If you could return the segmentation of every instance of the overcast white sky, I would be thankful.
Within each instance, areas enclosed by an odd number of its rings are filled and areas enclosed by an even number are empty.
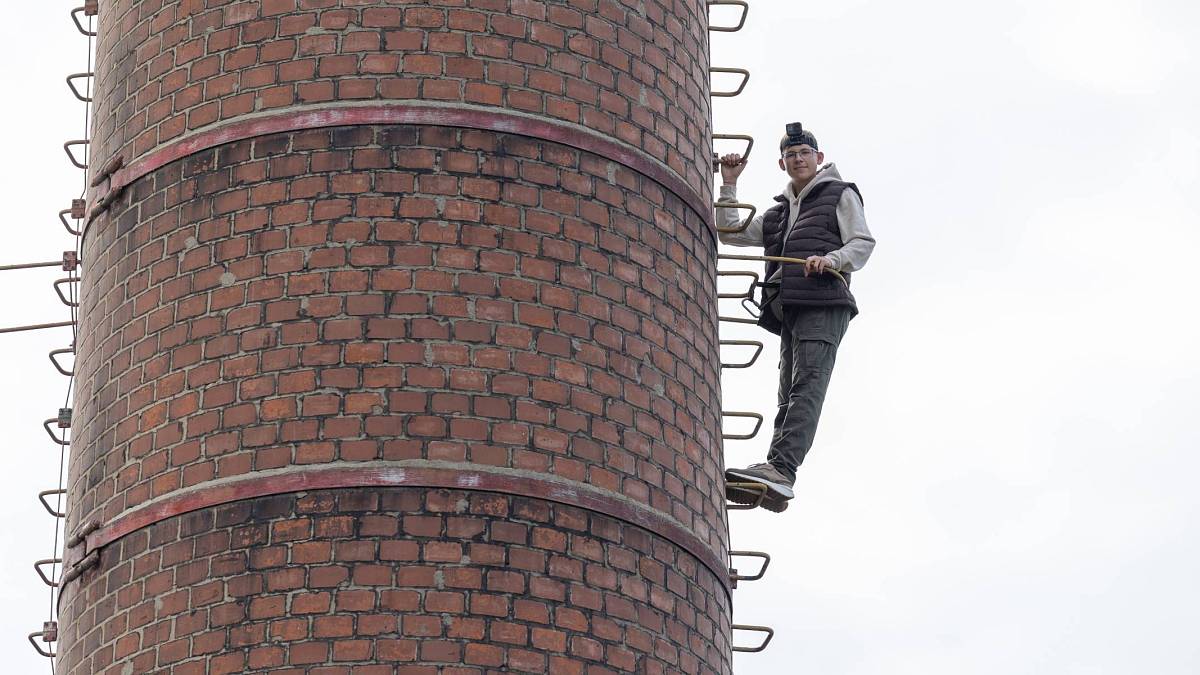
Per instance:
[[[785,182],[770,151],[787,121],[804,121],[845,176],[860,185],[879,248],[854,285],[861,309],[843,344],[816,446],[800,473],[796,500],[787,512],[734,514],[734,546],[771,551],[775,559],[766,579],[736,590],[735,621],[775,626],[779,634],[766,653],[737,656],[737,673],[908,674],[1189,674],[1200,672],[1200,497],[1192,486],[1200,466],[1200,433],[1193,424],[1200,385],[1200,332],[1191,262],[1200,244],[1195,196],[1200,170],[1197,46],[1200,8],[1184,1],[1006,0],[992,3],[755,0],[744,32],[713,35],[713,65],[751,68],[753,76],[744,96],[715,103],[715,131],[752,133],[760,139],[739,196],[765,207]],[[70,0],[21,4],[0,27],[0,75],[9,103],[0,110],[8,239],[0,264],[54,259],[72,245],[54,216],[78,192],[83,178],[63,157],[61,143],[82,135],[83,107],[68,93],[62,77],[86,69],[86,42],[69,23]],[[70,342],[68,330],[0,336],[8,465],[0,477],[7,541],[0,550],[0,640],[10,673],[49,671],[23,639],[47,617],[48,596],[30,565],[51,552],[54,523],[35,501],[38,490],[54,487],[59,452],[39,427],[62,405],[67,385],[44,355]],[[60,271],[3,272],[2,325],[66,319],[50,285]],[[768,340],[768,353],[755,368],[725,377],[726,408],[774,410],[775,342]],[[728,464],[759,462],[766,440],[729,443]],[[755,328],[723,327],[723,337],[769,338]]]

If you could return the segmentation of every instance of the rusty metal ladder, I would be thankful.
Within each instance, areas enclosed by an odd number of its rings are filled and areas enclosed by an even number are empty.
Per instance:
[[[71,164],[84,171],[83,186],[80,197],[72,200],[71,208],[58,212],[59,220],[74,242],[73,248],[63,252],[61,260],[0,266],[0,271],[60,267],[67,275],[54,281],[53,288],[60,302],[66,306],[71,316],[69,321],[39,323],[0,328],[0,334],[66,327],[71,327],[75,339],[79,301],[80,238],[82,229],[77,223],[87,216],[87,206],[83,194],[87,190],[90,120],[94,73],[91,68],[94,36],[93,19],[98,13],[98,0],[85,0],[84,4],[71,10],[70,15],[75,27],[87,40],[87,71],[66,76],[66,84],[73,96],[85,105],[84,118],[84,139],[65,141],[63,148]],[[33,567],[38,577],[50,590],[50,617],[42,624],[42,630],[30,633],[27,638],[32,647],[41,655],[50,659],[53,673],[57,654],[52,647],[58,641],[57,600],[59,588],[98,561],[80,560],[68,570],[63,568],[65,550],[81,543],[79,534],[66,541],[63,528],[67,516],[63,503],[67,491],[63,485],[66,454],[71,443],[68,431],[71,427],[72,411],[70,404],[74,381],[74,365],[65,365],[62,357],[74,354],[76,341],[72,339],[71,346],[50,351],[49,358],[55,370],[69,379],[65,401],[57,415],[44,421],[43,427],[52,442],[60,448],[58,488],[39,491],[37,498],[54,523],[54,549],[51,556],[34,562]]]
[[[749,8],[747,0],[708,0],[707,4],[710,16],[708,30],[713,33],[730,33],[739,31],[744,27]],[[771,555],[763,551],[731,550],[729,572],[731,586],[736,589],[739,582],[753,582],[764,578],[771,561]],[[764,348],[763,342],[752,340],[719,340],[719,346],[742,349],[751,347],[754,352],[736,361],[721,361],[721,369],[745,369],[755,365]],[[741,68],[709,67],[710,83],[713,75],[737,75],[741,77],[734,88],[718,89],[710,85],[710,97],[715,98],[732,98],[742,93],[750,80],[750,71]],[[771,627],[736,623],[731,626],[735,634],[755,633],[764,637],[754,646],[732,645],[732,652],[752,653],[764,651],[776,633]],[[755,438],[764,424],[764,416],[754,411],[721,410],[721,418],[739,418],[755,420],[752,430],[736,433],[722,430],[722,440],[745,440]],[[744,308],[747,300],[753,302],[753,291],[759,279],[757,273],[742,271],[718,271],[718,277],[747,277],[751,279],[750,291],[735,293],[718,293],[718,300],[742,298]],[[736,233],[745,230],[754,219],[757,210],[752,204],[737,202],[721,202],[720,207],[750,211],[748,215],[734,227],[717,227],[719,233]],[[742,490],[758,496],[751,504],[726,503],[727,510],[747,510],[759,507],[766,495],[766,486],[752,483],[736,483]],[[749,158],[755,142],[751,135],[739,133],[712,133],[713,142],[737,141],[745,143],[742,158]],[[712,9],[716,7],[733,7],[741,9],[736,23],[712,24]],[[740,559],[762,561],[757,570],[751,574],[740,574],[735,562]],[[719,322],[755,324],[755,319],[719,316]],[[714,146],[712,154],[712,168],[714,173],[719,171],[719,155]]]

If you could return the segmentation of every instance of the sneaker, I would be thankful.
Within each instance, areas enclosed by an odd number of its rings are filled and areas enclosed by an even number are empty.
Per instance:
[[[753,483],[766,486],[767,492],[760,505],[770,511],[781,512],[787,508],[788,502],[795,496],[792,488],[795,479],[789,479],[771,464],[762,463],[752,465],[744,469],[726,469],[725,476],[727,484],[726,497],[729,501],[739,504],[753,504],[758,502],[760,494],[758,490],[748,490],[739,487],[738,483]]]

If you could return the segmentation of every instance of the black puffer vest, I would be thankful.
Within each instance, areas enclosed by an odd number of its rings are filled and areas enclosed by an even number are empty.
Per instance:
[[[845,189],[853,189],[861,198],[861,194],[855,184],[841,181],[826,181],[815,185],[800,203],[800,214],[786,241],[782,239],[790,219],[790,202],[784,194],[776,197],[777,204],[766,211],[763,217],[763,235],[765,255],[798,258],[827,254],[843,246],[835,210]],[[784,312],[794,308],[807,307],[849,306],[853,315],[858,313],[855,300],[848,287],[851,274],[842,273],[846,283],[829,273],[805,277],[803,264],[767,262],[765,278],[769,280],[782,263],[783,270],[778,289],[768,288],[764,295],[766,300],[777,294]],[[782,326],[769,307],[764,306],[758,325],[778,334]]]

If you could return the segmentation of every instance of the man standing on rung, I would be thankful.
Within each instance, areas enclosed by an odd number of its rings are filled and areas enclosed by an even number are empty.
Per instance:
[[[837,348],[857,307],[849,288],[850,273],[863,267],[876,245],[866,223],[861,194],[855,184],[843,181],[834,163],[825,164],[815,136],[799,123],[790,123],[780,144],[779,168],[787,173],[790,180],[774,206],[752,220],[742,232],[721,234],[720,240],[729,245],[763,247],[766,255],[803,259],[804,263],[767,262],[759,325],[780,336],[780,380],[777,417],[766,463],[726,470],[727,500],[743,504],[755,503],[760,495],[764,485],[763,507],[776,512],[784,510],[792,496],[797,469],[811,447],[834,364]],[[747,163],[738,154],[730,154],[720,157],[721,184],[720,202],[737,202],[736,184]],[[727,229],[741,227],[737,209],[717,208],[718,221]]]

